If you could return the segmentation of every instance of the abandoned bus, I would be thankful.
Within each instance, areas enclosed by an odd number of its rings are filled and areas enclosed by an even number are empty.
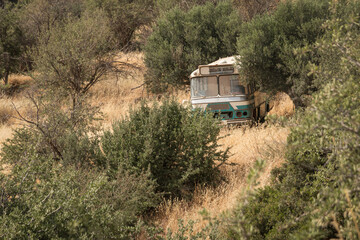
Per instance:
[[[191,91],[191,103],[194,108],[200,108],[204,110],[213,112],[215,117],[220,117],[226,124],[237,124],[246,123],[253,120],[258,120],[260,113],[260,104],[255,103],[253,86],[241,83],[239,76],[238,70],[235,65],[236,63],[236,57],[232,57],[222,58],[214,62],[207,65],[200,65],[197,70],[191,73],[190,77]]]

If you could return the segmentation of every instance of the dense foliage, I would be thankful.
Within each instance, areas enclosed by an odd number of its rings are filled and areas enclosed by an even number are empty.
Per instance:
[[[110,178],[102,167],[96,164],[96,154],[92,154],[98,145],[91,144],[95,141],[84,136],[76,139],[76,133],[67,132],[57,135],[57,148],[61,153],[62,158],[52,153],[51,145],[41,133],[30,128],[25,128],[16,131],[13,138],[4,145],[1,155],[3,166],[11,167],[11,174],[0,174],[2,195],[0,207],[0,217],[1,221],[0,234],[1,238],[11,239],[28,238],[42,239],[55,238],[106,238],[127,239],[139,230],[136,226],[139,215],[149,208],[156,206],[159,197],[155,193],[155,182],[151,180],[148,173],[132,175],[125,171],[118,170],[118,174]]]
[[[251,239],[328,239],[333,238],[356,239],[360,238],[360,232],[357,224],[360,219],[359,207],[360,203],[359,187],[359,172],[360,110],[359,106],[360,54],[359,1],[341,1],[332,6],[333,17],[325,23],[326,33],[316,44],[316,50],[320,53],[319,64],[314,69],[316,81],[328,82],[319,93],[315,95],[311,105],[301,116],[299,125],[293,129],[288,139],[287,160],[283,166],[273,172],[274,181],[271,186],[260,189],[237,211],[241,212],[233,221],[244,221],[246,228],[242,229],[229,228],[229,234],[234,238],[240,238],[250,233]],[[347,17],[337,18],[341,15]]]
[[[26,155],[13,167],[11,176],[1,175],[2,187],[2,197],[0,212],[1,225],[0,236],[7,239],[32,238],[37,239],[60,238],[90,238],[94,239],[103,238],[127,239],[136,232],[137,215],[150,206],[155,206],[154,184],[147,175],[135,176],[123,172],[113,180],[109,180],[104,173],[89,169],[78,169],[73,166],[64,167],[50,158]]]
[[[360,239],[360,231],[359,227],[360,215],[359,173],[360,169],[360,109],[359,105],[360,77],[359,69],[360,65],[360,5],[358,0],[352,1],[335,1],[329,8],[331,16],[322,26],[325,32],[316,42],[311,50],[317,52],[318,56],[309,66],[314,78],[313,81],[319,83],[320,89],[313,97],[311,104],[307,109],[298,112],[297,116],[292,119],[292,123],[297,123],[292,128],[289,136],[285,163],[272,172],[273,181],[270,186],[249,191],[249,195],[239,199],[237,207],[224,216],[212,220],[210,225],[203,229],[198,233],[193,233],[191,229],[184,233],[184,227],[177,233],[178,239],[186,238],[186,234],[190,234],[193,239],[201,239],[207,237],[213,239]]]
[[[144,104],[139,108],[131,112],[129,117],[113,125],[112,131],[105,132],[102,142],[102,147],[108,163],[112,169],[122,168],[134,173],[140,173],[149,169],[151,176],[158,184],[157,190],[171,196],[187,196],[192,194],[196,184],[214,183],[219,177],[218,166],[227,160],[228,154],[227,149],[225,152],[218,150],[218,146],[217,141],[219,137],[220,125],[210,116],[204,116],[204,112],[193,111],[179,104],[174,100],[168,100],[159,105],[155,105],[151,107]]]
[[[241,21],[240,17],[229,2],[225,1],[215,5],[211,3],[201,6],[197,6],[186,12],[177,8],[171,10],[158,20],[152,34],[149,38],[145,50],[145,63],[147,67],[146,82],[149,89],[154,92],[160,92],[164,91],[170,86],[180,86],[188,82],[188,76],[193,71],[201,64],[209,63],[221,57],[234,55],[236,51],[235,47],[236,43],[236,39]]]
[[[129,0],[85,0],[87,6],[94,7],[104,10],[109,20],[109,25],[113,33],[116,40],[115,44],[117,45],[118,49],[122,49],[126,48],[130,44],[133,39],[136,30],[145,25],[149,25],[152,21],[154,17],[154,0],[139,0],[135,1]]]
[[[10,74],[19,71],[20,61],[20,57],[23,51],[22,40],[23,35],[20,29],[16,23],[18,21],[18,17],[16,16],[13,4],[7,3],[4,8],[0,7],[0,80],[3,79],[5,86],[8,82],[8,78]]]
[[[288,93],[296,105],[304,105],[304,95],[308,95],[319,89],[319,86],[313,83],[313,75],[309,74],[308,62],[316,60],[317,55],[316,51],[309,51],[305,54],[300,55],[299,52],[303,47],[314,44],[318,37],[324,33],[324,29],[321,27],[330,14],[329,13],[327,0],[316,1],[306,0],[300,0],[296,1],[286,1],[280,4],[272,14],[266,14],[256,17],[252,21],[242,24],[237,44],[237,49],[240,56],[240,68],[241,72],[248,82],[254,83],[260,90],[270,93],[275,93],[280,90]]]
[[[160,16],[167,13],[170,10],[176,7],[177,7],[183,10],[187,11],[194,7],[195,6],[203,5],[210,2],[216,4],[219,2],[221,2],[221,0],[174,0],[157,0],[155,3],[156,9],[158,13]]]

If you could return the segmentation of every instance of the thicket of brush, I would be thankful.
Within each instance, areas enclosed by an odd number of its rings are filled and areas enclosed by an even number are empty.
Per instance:
[[[206,237],[214,239],[360,239],[360,210],[359,178],[360,164],[360,108],[358,104],[360,100],[359,92],[360,88],[360,52],[359,1],[336,1],[330,7],[331,18],[323,24],[324,34],[312,46],[306,45],[302,49],[306,55],[310,51],[315,51],[318,55],[315,62],[310,62],[314,82],[321,83],[319,92],[313,94],[311,103],[305,110],[300,112],[293,120],[297,122],[297,126],[292,127],[288,140],[285,165],[272,171],[272,183],[268,186],[247,192],[248,196],[240,199],[236,208],[223,217],[212,220],[210,225],[201,231],[198,235],[190,233],[190,225],[182,228],[187,234],[192,235],[194,239],[202,239]]]
[[[218,143],[221,125],[209,115],[205,115],[200,111],[192,111],[187,107],[182,106],[174,100],[164,100],[160,106],[156,104],[151,107],[143,103],[138,109],[130,111],[130,116],[114,124],[111,130],[104,133],[101,144],[106,156],[106,164],[112,167],[109,170],[114,171],[119,167],[130,171],[139,174],[145,170],[149,171],[152,177],[157,183],[156,191],[162,193],[168,197],[191,197],[195,189],[196,185],[213,184],[221,180],[219,168],[229,158],[228,150],[220,151]]]
[[[160,239],[164,237],[157,228],[146,224],[140,219],[155,208],[162,197],[190,197],[196,185],[212,183],[219,176],[218,166],[228,158],[227,151],[218,151],[219,127],[214,119],[184,107],[174,101],[166,101],[159,105],[144,105],[132,111],[128,117],[114,124],[112,130],[104,132],[95,124],[102,114],[88,102],[88,91],[109,72],[125,72],[113,64],[113,51],[129,45],[139,27],[156,19],[157,23],[146,47],[149,86],[156,90],[164,90],[163,85],[178,83],[195,66],[222,54],[241,54],[241,66],[246,80],[269,92],[286,90],[299,105],[305,105],[310,98],[312,103],[298,116],[298,126],[292,128],[287,147],[286,164],[273,171],[273,181],[270,186],[250,192],[248,197],[240,200],[236,209],[225,216],[214,220],[200,233],[191,234],[191,223],[181,227],[179,232],[167,234],[169,239],[299,239],[360,238],[359,222],[360,218],[359,171],[360,141],[359,76],[360,59],[359,0],[320,1],[300,0],[281,3],[277,8],[258,16],[247,22],[250,15],[239,17],[233,3],[213,0],[213,4],[198,0],[180,2],[107,0],[59,1],[34,0],[30,1],[0,1],[0,76],[7,85],[9,73],[26,70],[35,70],[35,85],[27,95],[32,108],[26,115],[15,109],[18,118],[27,124],[24,128],[16,130],[13,138],[7,141],[1,149],[1,163],[11,167],[10,173],[0,173],[0,236],[7,239],[36,238],[130,239],[140,235]],[[252,184],[257,175],[253,171],[252,178]],[[5,114],[1,122],[9,121]],[[135,13],[124,16],[118,13]]]
[[[359,1],[341,1],[330,7],[333,17],[324,24],[326,33],[314,46],[319,54],[319,65],[314,66],[315,81],[321,82],[323,86],[320,92],[313,95],[312,103],[300,117],[300,123],[297,127],[293,128],[289,137],[286,157],[287,161],[281,168],[274,170],[273,175],[274,179],[271,186],[258,190],[241,209],[246,221],[244,234],[252,229],[254,238],[269,239],[329,239],[333,238],[348,239],[360,239],[360,231],[358,224],[360,220],[360,195],[358,189],[359,184],[360,156],[360,109],[358,105],[360,85],[360,52]],[[234,236],[242,236],[237,232]]]
[[[166,101],[159,106],[144,106],[130,113],[130,117],[114,124],[112,131],[104,132],[97,123],[102,113],[88,101],[88,91],[108,73],[124,73],[124,63],[114,63],[114,50],[124,46],[123,40],[131,35],[131,30],[125,32],[122,39],[114,38],[119,28],[114,26],[130,19],[118,19],[116,12],[139,8],[140,4],[124,1],[49,1],[36,0],[14,4],[7,1],[0,5],[2,11],[0,26],[5,35],[1,35],[0,73],[6,84],[8,75],[23,64],[11,51],[15,45],[9,45],[7,41],[19,43],[13,30],[23,32],[26,42],[20,42],[25,49],[22,56],[28,66],[29,74],[36,81],[27,91],[28,109],[24,112],[15,107],[15,116],[26,125],[14,131],[13,138],[4,143],[1,150],[1,167],[9,166],[10,172],[0,172],[0,238],[9,239],[29,238],[38,239],[62,238],[81,239],[130,239],[145,231],[153,231],[140,218],[157,206],[161,198],[190,197],[195,186],[215,182],[219,165],[226,161],[228,154],[216,149],[220,128],[216,120],[201,113],[197,113],[175,101]],[[7,121],[7,111],[2,110],[3,122]],[[21,22],[24,16],[31,16],[27,22]],[[43,17],[46,12],[49,18]]]

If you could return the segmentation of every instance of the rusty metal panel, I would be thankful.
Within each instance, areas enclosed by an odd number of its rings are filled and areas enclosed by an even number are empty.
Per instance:
[[[229,105],[230,104],[211,104],[213,105],[209,105],[208,108],[210,108],[212,110],[226,110],[230,108]]]

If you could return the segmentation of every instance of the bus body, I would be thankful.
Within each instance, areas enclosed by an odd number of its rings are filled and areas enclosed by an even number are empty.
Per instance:
[[[215,117],[219,117],[227,124],[236,124],[247,123],[251,121],[256,120],[260,117],[260,103],[256,102],[254,96],[254,88],[248,84],[241,83],[238,70],[235,65],[236,63],[236,56],[223,58],[207,65],[200,65],[197,70],[191,73],[190,77],[191,91],[191,103],[194,108],[200,108],[206,111],[213,112]]]

